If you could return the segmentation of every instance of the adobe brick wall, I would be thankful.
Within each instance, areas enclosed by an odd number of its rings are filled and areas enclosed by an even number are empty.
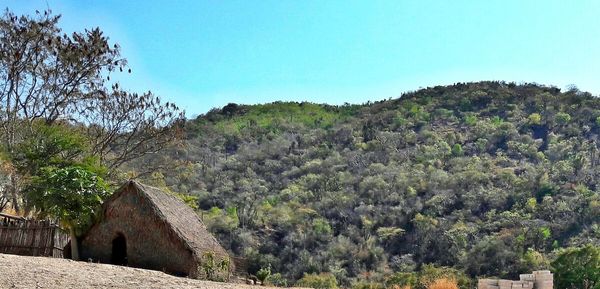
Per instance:
[[[553,274],[549,271],[543,270],[545,271],[535,271],[531,274],[520,274],[520,280],[516,281],[512,280],[494,279],[478,279],[478,289],[546,289],[553,289]]]
[[[534,289],[553,289],[553,274],[549,271],[534,271],[533,273],[535,281],[534,280],[535,285]]]
[[[192,275],[197,269],[198,263],[194,258],[191,252],[184,247],[181,241],[168,230],[164,222],[157,217],[148,201],[137,194],[129,190],[113,201],[109,203],[102,220],[93,227],[81,241],[80,250],[80,256],[82,260],[90,260],[106,263],[111,263],[112,245],[112,240],[120,233],[126,237],[128,266],[157,270],[179,275]]]

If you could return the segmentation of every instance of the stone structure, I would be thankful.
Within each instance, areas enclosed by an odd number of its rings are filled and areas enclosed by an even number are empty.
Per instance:
[[[158,270],[173,274],[195,278],[210,278],[227,279],[231,269],[229,256],[214,237],[209,233],[197,214],[179,199],[156,188],[130,181],[112,195],[103,205],[102,216],[81,239],[80,252],[81,259],[127,266]],[[224,265],[221,270],[214,269],[210,272],[211,276],[206,276],[205,263],[210,267],[220,263]]]
[[[478,279],[478,289],[516,289],[514,288],[523,289],[553,289],[553,274],[549,271],[535,271],[531,274],[521,274],[519,281],[508,280],[490,279]]]

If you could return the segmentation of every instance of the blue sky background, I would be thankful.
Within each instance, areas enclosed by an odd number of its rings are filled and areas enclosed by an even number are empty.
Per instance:
[[[547,84],[563,88],[569,84],[576,84],[579,88],[596,94],[600,93],[600,1],[529,0],[373,1],[303,1],[289,0],[198,1],[101,1],[5,0],[0,3],[19,14],[32,14],[49,6],[55,14],[63,14],[62,25],[65,31],[77,31],[98,26],[115,42],[120,44],[133,72],[118,77],[124,87],[140,92],[150,90],[185,109],[189,117],[229,103],[262,103],[280,100],[308,101],[333,104],[356,103],[397,97],[403,92],[433,85],[482,80],[501,80]]]

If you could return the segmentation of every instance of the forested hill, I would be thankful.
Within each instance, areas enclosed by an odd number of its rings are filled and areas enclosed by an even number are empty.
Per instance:
[[[592,243],[600,246],[600,99],[574,88],[567,91],[539,85],[496,82],[480,82],[435,87],[403,94],[400,98],[361,105],[332,106],[307,103],[278,102],[264,105],[228,105],[187,122],[184,132],[185,145],[172,149],[154,162],[180,164],[179,168],[154,173],[148,181],[180,193],[194,195],[204,220],[225,247],[235,254],[250,259],[251,271],[269,267],[290,283],[308,273],[330,272],[313,277],[334,276],[340,284],[347,286],[357,282],[388,282],[394,276],[410,276],[399,272],[414,272],[448,266],[471,276],[513,277],[538,268],[547,268],[557,248]]]

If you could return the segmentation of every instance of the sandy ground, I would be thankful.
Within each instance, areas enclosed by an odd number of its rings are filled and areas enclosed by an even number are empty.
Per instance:
[[[176,277],[157,271],[94,263],[78,262],[70,260],[40,257],[28,257],[4,254],[0,254],[0,288],[25,288],[29,289],[40,288],[49,288],[53,289],[64,288],[181,288],[185,289],[190,288],[213,289],[219,288],[230,289],[260,289],[269,287],[213,282]]]

